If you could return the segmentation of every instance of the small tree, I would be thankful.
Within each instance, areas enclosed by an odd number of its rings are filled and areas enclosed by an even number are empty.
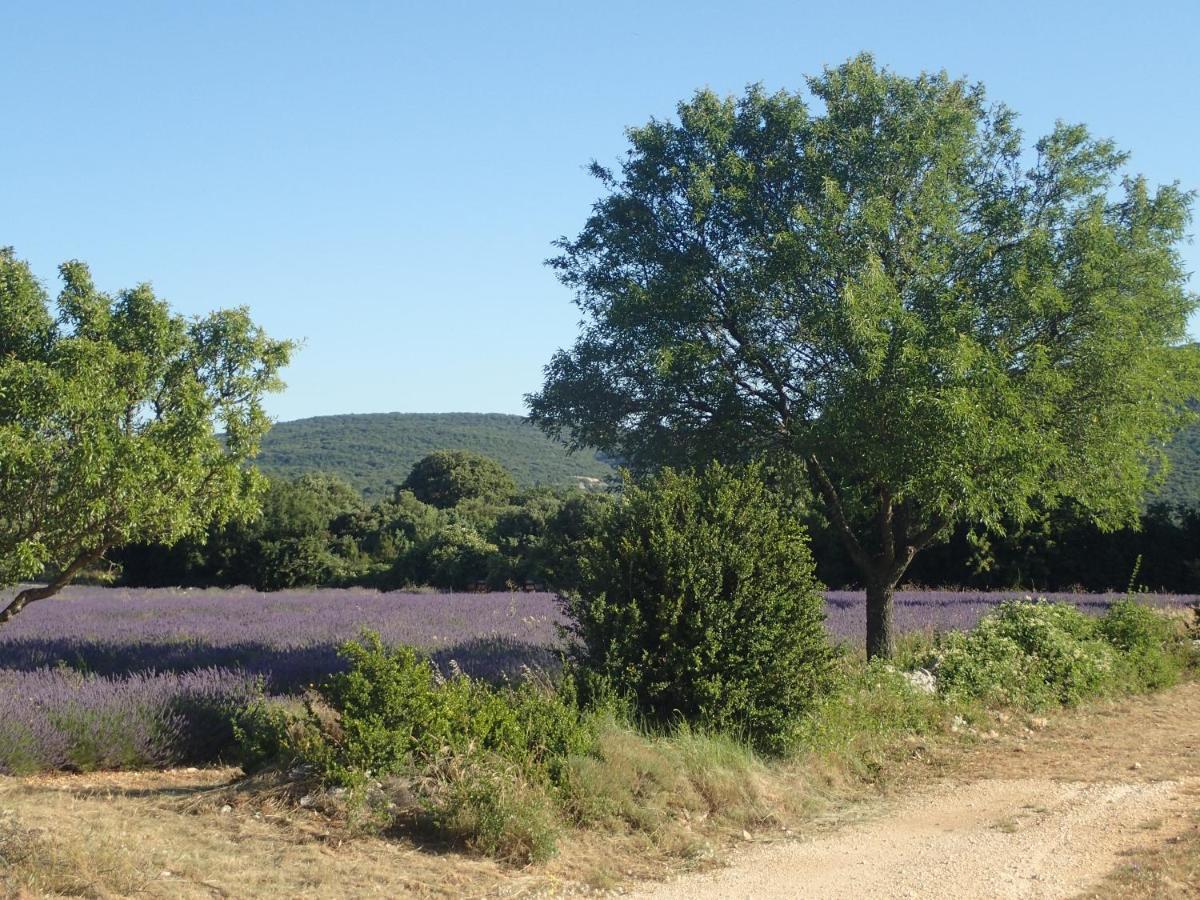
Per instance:
[[[1027,155],[1010,110],[986,103],[983,88],[940,75],[897,76],[863,55],[808,81],[820,109],[811,111],[803,95],[752,88],[739,101],[702,91],[678,107],[678,122],[656,120],[628,132],[632,147],[618,172],[592,166],[606,190],[578,238],[561,240],[553,265],[576,296],[586,324],[574,347],[552,357],[542,390],[528,398],[533,419],[551,434],[617,454],[639,468],[766,455],[799,461],[866,587],[868,653],[892,654],[892,592],[916,554],[963,521],[995,529],[1071,497],[1106,528],[1132,523],[1197,383],[1197,354],[1181,345],[1198,298],[1188,292],[1178,250],[1189,220],[1190,194],[1121,175],[1126,156],[1079,126],[1059,125]]]
[[[574,658],[587,670],[602,675],[617,692],[635,699],[641,711],[663,722],[679,715],[709,727],[744,732],[758,747],[783,750],[798,718],[827,685],[832,655],[824,625],[824,597],[815,578],[805,530],[764,485],[756,466],[741,474],[714,463],[698,476],[668,470],[640,485],[630,484],[596,539],[581,545],[582,586],[577,594],[568,595],[568,610],[574,622]]]
[[[427,455],[414,465],[402,488],[411,491],[420,501],[443,509],[453,507],[466,500],[479,500],[490,503],[503,503],[517,492],[516,485],[511,475],[501,464],[486,456],[468,450],[440,450]]]
[[[281,387],[277,372],[288,362],[292,344],[270,339],[251,322],[245,309],[224,310],[193,321],[173,314],[146,284],[112,297],[96,291],[85,264],[70,261],[59,268],[64,285],[54,314],[44,290],[10,248],[0,250],[0,587],[50,574],[47,585],[21,590],[0,613],[1,625],[30,603],[53,595],[111,548],[132,542],[173,543],[217,523],[256,512],[262,477],[246,466],[270,424],[260,404],[264,393]]]

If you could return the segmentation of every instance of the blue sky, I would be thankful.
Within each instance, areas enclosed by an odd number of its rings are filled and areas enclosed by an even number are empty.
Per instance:
[[[103,3],[5,3],[0,72],[6,128],[0,147],[0,245],[11,243],[55,292],[55,265],[69,257],[87,260],[101,288],[114,290],[147,280],[183,313],[246,303],[272,334],[305,340],[287,375],[289,389],[268,404],[277,418],[368,411],[523,411],[522,394],[534,389],[553,350],[574,340],[578,318],[569,295],[543,264],[554,238],[578,232],[599,189],[583,168],[591,158],[613,162],[624,149],[624,127],[671,114],[676,103],[704,85],[728,94],[760,80],[769,88],[801,88],[803,77],[865,49],[902,74],[937,68],[978,81],[1019,112],[1028,135],[1041,135],[1059,118],[1081,122],[1133,152],[1132,168],[1152,179],[1199,187],[1200,4],[1192,2],[898,3],[701,2],[489,3],[111,2]],[[1200,252],[1187,247],[1188,268],[1200,269]]]

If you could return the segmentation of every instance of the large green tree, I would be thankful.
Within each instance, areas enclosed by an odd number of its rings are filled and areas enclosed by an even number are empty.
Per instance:
[[[935,73],[903,78],[863,55],[807,81],[811,96],[751,88],[738,100],[702,91],[678,107],[678,121],[652,121],[628,132],[631,148],[617,171],[592,165],[605,190],[582,231],[551,261],[585,316],[575,346],[552,357],[542,390],[528,398],[532,416],[547,432],[616,453],[640,467],[770,455],[799,463],[859,572],[868,597],[867,646],[873,656],[893,650],[892,593],[914,556],[961,520],[994,528],[1070,497],[1107,528],[1133,522],[1196,383],[1197,355],[1181,343],[1197,298],[1187,290],[1178,250],[1189,220],[1191,194],[1124,174],[1126,155],[1080,126],[1063,124],[1027,148],[1010,109],[986,102],[983,87]]]
[[[468,450],[438,450],[424,457],[414,465],[401,489],[411,491],[420,501],[442,509],[452,508],[465,501],[475,500],[487,503],[502,503],[514,495],[517,487],[512,475],[499,463],[487,456]]]
[[[53,595],[112,548],[131,542],[171,543],[202,532],[208,525],[255,514],[263,479],[246,465],[270,424],[261,406],[264,393],[282,387],[278,374],[293,349],[288,342],[269,339],[243,309],[223,310],[195,320],[176,315],[146,284],[111,296],[96,290],[85,264],[70,261],[59,268],[63,286],[55,306],[25,263],[9,248],[0,250],[0,587],[48,575],[48,583],[20,590],[0,611],[1,625],[30,603]]]

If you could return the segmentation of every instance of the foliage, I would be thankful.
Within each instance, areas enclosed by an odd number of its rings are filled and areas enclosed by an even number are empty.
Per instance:
[[[368,507],[351,487],[336,477],[309,474],[290,481],[269,478],[261,515],[257,520],[210,528],[205,536],[183,540],[172,549],[155,544],[130,546],[113,555],[126,585],[252,585],[265,591],[312,585],[366,584],[389,588],[420,584],[455,589],[525,585],[570,587],[578,581],[576,547],[596,531],[609,498],[603,494],[540,488],[519,494],[500,504],[480,497],[466,498],[447,510],[422,502],[408,489],[398,488],[393,497]]]
[[[1123,690],[1142,690],[1162,687],[1174,682],[1182,668],[1177,638],[1165,617],[1130,600],[1116,602],[1101,620],[1092,619],[1068,604],[1015,601],[1001,605],[995,613],[984,618],[973,631],[948,633],[938,643],[936,669],[939,691],[958,699],[976,699],[990,705],[1004,705],[1033,709],[1062,704],[1071,705],[1091,696]]]
[[[615,475],[611,463],[590,450],[571,453],[547,438],[523,417],[514,415],[463,413],[382,413],[317,417],[275,424],[264,438],[258,465],[265,474],[290,479],[311,472],[326,472],[343,478],[373,502],[389,498],[419,460],[437,450],[460,448],[483,454],[501,463],[523,489],[538,486],[561,488],[597,483]]]
[[[1063,124],[1028,149],[1009,109],[987,103],[983,88],[939,74],[902,78],[863,55],[808,80],[816,110],[803,95],[752,88],[739,100],[701,91],[678,107],[678,118],[629,129],[630,151],[617,172],[593,166],[605,192],[578,237],[562,240],[554,265],[586,320],[575,346],[552,357],[543,390],[528,397],[532,416],[547,432],[621,456],[640,468],[772,454],[807,466],[814,493],[870,595],[868,645],[873,654],[891,653],[890,594],[916,553],[962,521],[993,530],[1071,497],[1104,527],[1132,524],[1162,462],[1164,444],[1184,421],[1197,378],[1196,348],[1182,345],[1196,297],[1187,291],[1179,250],[1189,220],[1191,197],[1173,184],[1156,189],[1124,172],[1126,155],[1080,126]]]
[[[1130,597],[1114,603],[1097,625],[1099,634],[1119,651],[1125,671],[1124,679],[1138,690],[1156,690],[1172,685],[1177,681],[1182,667],[1180,637],[1175,622]]]
[[[400,778],[405,792],[414,796],[424,823],[489,855],[521,861],[540,860],[553,854],[557,829],[547,792],[562,784],[569,758],[590,753],[596,744],[597,720],[547,684],[527,680],[516,688],[497,689],[459,674],[447,679],[410,647],[385,648],[376,634],[342,647],[350,668],[332,677],[307,704],[307,714],[299,721],[263,705],[251,708],[238,726],[246,766],[251,770],[273,763],[307,765],[324,784],[351,787],[361,792],[369,780]]]
[[[248,734],[248,747],[284,747],[284,756],[315,766],[324,780],[334,784],[359,785],[368,774],[378,777],[419,772],[447,756],[494,755],[520,767],[524,776],[539,781],[554,780],[566,755],[588,751],[593,739],[592,725],[569,700],[543,686],[526,681],[516,688],[500,690],[461,674],[443,679],[428,660],[409,647],[386,648],[376,635],[368,632],[360,641],[344,644],[341,650],[350,665],[346,671],[333,675],[319,690],[318,702],[309,701],[308,714],[297,736]],[[257,715],[250,725],[279,732],[279,717]],[[265,760],[251,758],[251,765],[261,765]]]
[[[831,656],[823,624],[823,596],[815,579],[806,534],[762,483],[758,466],[740,472],[714,464],[699,475],[665,471],[641,485],[629,484],[598,539],[583,548],[581,589],[568,602],[576,645],[572,652],[581,667],[606,679],[617,694],[633,697],[640,711],[661,723],[679,717],[711,729],[742,733],[760,748],[784,750],[796,720],[826,687]]]
[[[500,464],[486,456],[466,450],[438,450],[419,460],[413,467],[402,487],[412,492],[420,501],[442,509],[458,506],[465,500],[478,500],[487,503],[501,503],[516,493],[516,485],[511,475]]]
[[[51,574],[50,586],[21,592],[0,615],[2,623],[26,603],[52,594],[111,548],[139,540],[171,544],[202,531],[211,523],[249,517],[257,508],[261,479],[244,465],[255,453],[269,423],[262,408],[262,395],[281,386],[277,373],[288,361],[292,345],[268,338],[250,319],[246,309],[224,310],[193,321],[174,314],[145,284],[111,297],[97,290],[84,263],[68,262],[59,267],[64,286],[53,312],[45,291],[10,248],[0,250],[0,511],[0,586]],[[214,422],[225,430],[223,441],[213,433]]]

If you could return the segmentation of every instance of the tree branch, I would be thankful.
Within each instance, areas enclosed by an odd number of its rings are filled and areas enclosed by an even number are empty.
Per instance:
[[[864,574],[873,570],[871,559],[852,531],[847,520],[837,491],[817,457],[814,453],[806,459],[806,467],[814,487],[823,498],[831,519],[837,529],[852,559]]]
[[[58,575],[55,579],[45,586],[30,588],[20,591],[16,596],[0,613],[0,626],[9,621],[24,609],[29,603],[48,598],[59,592],[64,587],[69,584],[80,571],[100,559],[108,548],[102,546],[79,556]]]

